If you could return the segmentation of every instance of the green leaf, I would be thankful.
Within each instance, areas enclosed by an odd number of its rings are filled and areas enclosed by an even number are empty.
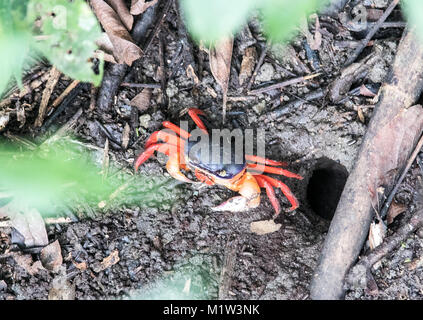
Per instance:
[[[301,19],[323,6],[329,0],[264,0],[260,1],[254,0],[234,0],[230,1],[224,0],[182,0],[183,10],[185,14],[186,22],[189,31],[196,40],[202,40],[208,43],[211,43],[223,37],[236,32],[246,23],[248,19],[253,13],[256,8],[262,11],[264,25],[268,36],[275,41],[284,41],[291,37],[296,27],[300,25]]]
[[[85,82],[93,82],[96,86],[100,84],[103,73],[103,59],[100,63],[99,68],[100,72],[97,75],[93,70],[93,63],[89,61],[97,47],[95,42],[101,35],[101,30],[96,18],[87,4],[82,0],[30,0],[28,7],[28,12],[27,21],[32,25],[39,26],[35,31],[41,36],[45,36],[43,40],[40,40],[35,43],[35,47],[53,64],[62,72],[72,78]]]
[[[307,18],[312,13],[323,6],[328,1],[314,0],[298,0],[294,1],[288,0],[265,0],[263,3],[263,10],[262,10],[265,29],[270,39],[275,42],[282,42],[286,41],[292,37],[296,29],[300,24],[302,19]]]
[[[208,44],[239,30],[246,21],[251,11],[259,2],[256,0],[212,0],[182,0],[181,2],[188,29],[192,36],[197,40],[203,40]]]
[[[417,29],[417,33],[421,40],[423,41],[423,21],[422,17],[423,11],[423,1],[419,0],[403,0],[401,5],[402,9],[405,14],[410,25],[414,25]]]
[[[5,191],[20,203],[39,209],[43,215],[58,214],[54,209],[58,206],[67,205],[74,208],[79,203],[92,207],[93,211],[101,211],[98,205],[101,201],[106,204],[106,209],[120,208],[122,204],[149,207],[156,207],[169,206],[180,195],[175,188],[174,181],[162,176],[133,175],[111,165],[108,172],[115,171],[110,177],[105,177],[98,166],[93,161],[102,157],[102,151],[98,154],[89,151],[78,144],[74,144],[64,137],[55,142],[43,145],[32,151],[23,151],[16,147],[0,144],[0,190]]]
[[[30,30],[24,20],[26,13],[27,0],[4,0],[0,2],[0,68],[1,72],[0,79],[0,98],[2,95],[13,75],[19,85],[22,86],[22,73],[24,64],[29,51],[30,35],[31,37]]]

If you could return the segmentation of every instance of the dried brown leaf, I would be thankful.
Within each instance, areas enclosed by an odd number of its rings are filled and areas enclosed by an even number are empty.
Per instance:
[[[213,75],[218,84],[221,86],[223,93],[223,118],[225,121],[226,113],[226,106],[228,86],[230,74],[232,53],[233,49],[233,37],[226,37],[215,44],[215,46],[209,49],[210,64],[210,68]]]
[[[198,85],[200,83],[199,79],[194,70],[194,69],[190,63],[186,69],[186,75],[194,81],[195,85]]]
[[[250,231],[259,235],[263,235],[277,231],[281,228],[282,224],[276,224],[273,219],[269,220],[265,220],[253,222],[250,225]]]
[[[239,84],[242,85],[246,80],[252,76],[254,69],[255,64],[257,57],[257,53],[255,47],[252,46],[245,49],[245,51],[241,64],[239,75]]]
[[[113,8],[120,18],[120,19],[128,30],[130,31],[132,28],[134,20],[134,18],[129,11],[126,5],[125,0],[106,0],[107,3]]]
[[[123,149],[126,150],[128,146],[130,137],[130,127],[128,123],[125,123],[125,126],[122,133],[122,144],[121,144]]]
[[[360,121],[360,122],[365,123],[365,119],[364,114],[361,107],[359,106],[358,105],[357,112],[358,117]]]
[[[131,66],[134,61],[140,58],[143,54],[142,50],[134,42],[126,27],[122,23],[117,13],[103,0],[91,0],[90,2],[97,17],[107,34],[113,46],[113,54],[119,64],[125,63],[130,66]]]
[[[369,239],[369,246],[371,250],[372,250],[378,246],[382,243],[384,238],[385,238],[386,232],[386,228],[385,224],[381,221],[376,222],[372,222],[370,226],[368,241]]]
[[[140,112],[144,112],[145,111],[149,108],[151,100],[152,90],[149,88],[145,88],[131,100],[130,103],[131,106],[135,106]]]
[[[120,261],[119,254],[119,252],[116,248],[108,257],[104,258],[102,262],[101,263],[101,270],[104,270],[108,268],[113,265],[114,265]]]
[[[44,247],[41,251],[40,255],[40,259],[43,265],[47,270],[58,271],[63,262],[63,258],[61,252],[61,248],[60,244],[58,240],[56,240],[56,241]]]
[[[133,15],[137,15],[141,14],[147,10],[150,7],[156,4],[158,0],[147,1],[146,3],[146,0],[132,0],[131,2],[131,6],[130,13]]]
[[[54,89],[61,75],[60,71],[54,67],[52,67],[49,74],[49,78],[44,89],[40,104],[38,116],[34,124],[34,127],[40,127],[43,123],[49,100]]]
[[[78,269],[82,271],[86,270],[87,268],[87,263],[84,261],[80,263],[78,263],[74,261],[71,262],[75,265],[75,267]]]
[[[35,275],[40,272],[38,271],[45,270],[41,263],[41,261],[37,261],[33,262],[31,255],[27,254],[23,254],[18,252],[13,254],[13,258],[18,265],[31,275]]]
[[[396,217],[400,214],[405,212],[407,208],[407,206],[403,204],[395,203],[397,202],[392,202],[389,208],[387,215],[387,223],[388,225],[392,223],[395,218]]]
[[[363,85],[360,86],[360,95],[366,96],[369,97],[374,97],[377,95],[374,93],[366,87],[367,86],[363,84]]]

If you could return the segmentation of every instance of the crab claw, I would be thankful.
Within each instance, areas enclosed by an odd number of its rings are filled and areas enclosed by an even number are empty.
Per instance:
[[[223,211],[238,212],[245,211],[249,209],[249,207],[247,204],[247,198],[240,196],[235,196],[237,197],[233,197],[228,200],[217,206],[212,208],[213,211]]]
[[[189,183],[193,183],[195,182],[191,180],[186,177],[181,173],[180,168],[181,165],[179,159],[179,153],[174,153],[169,155],[169,158],[166,165],[166,168],[169,174],[174,178],[181,181]]]
[[[240,196],[235,197],[231,198],[220,205],[212,209],[215,211],[229,211],[234,212],[245,211],[257,207],[260,203],[260,194],[261,190],[255,178],[247,171],[238,182],[237,186],[226,186],[231,190],[240,192]]]

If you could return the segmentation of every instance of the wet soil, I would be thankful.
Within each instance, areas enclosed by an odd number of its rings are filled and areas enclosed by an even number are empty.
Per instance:
[[[174,189],[178,199],[171,205],[158,208],[142,208],[132,205],[92,214],[79,210],[78,220],[70,223],[48,225],[49,241],[59,240],[64,261],[60,272],[54,272],[43,269],[31,274],[16,255],[25,255],[34,265],[40,255],[17,252],[11,255],[2,256],[11,246],[11,228],[0,228],[0,299],[46,299],[52,296],[52,290],[62,280],[61,290],[67,290],[77,299],[153,298],[264,299],[308,299],[309,285],[330,222],[316,215],[308,202],[307,188],[315,166],[321,158],[332,159],[350,172],[372,111],[373,98],[352,93],[346,94],[341,102],[332,103],[326,97],[310,102],[306,101],[276,120],[264,122],[258,119],[273,109],[287,104],[328,85],[339,76],[343,64],[353,49],[344,44],[355,44],[364,34],[350,31],[337,20],[321,16],[323,41],[319,49],[311,55],[305,36],[298,35],[288,47],[273,45],[266,56],[252,88],[319,71],[323,75],[312,80],[256,96],[246,96],[239,84],[238,74],[246,42],[255,46],[259,55],[265,42],[258,21],[250,22],[251,37],[237,36],[233,55],[229,96],[228,107],[228,127],[265,128],[266,157],[276,160],[289,162],[288,169],[305,177],[303,181],[281,178],[299,199],[301,206],[294,212],[282,213],[275,221],[283,226],[277,231],[264,236],[250,232],[250,222],[273,219],[273,209],[263,191],[260,207],[239,213],[215,212],[210,209],[235,194],[222,187],[179,184]],[[84,111],[73,133],[76,139],[103,150],[107,136],[98,124],[104,125],[112,138],[109,153],[114,164],[129,170],[149,135],[160,127],[162,120],[178,121],[185,108],[200,107],[214,121],[220,121],[222,93],[210,71],[206,53],[199,85],[187,75],[182,62],[174,63],[180,52],[175,14],[171,12],[162,27],[162,34],[167,72],[166,97],[160,88],[152,91],[150,107],[141,112],[128,103],[141,89],[121,88],[109,112],[89,111],[90,93],[87,87],[49,129],[53,133],[81,107]],[[421,283],[423,268],[419,265],[410,270],[409,263],[421,257],[423,240],[413,234],[401,248],[385,259],[374,274],[378,289],[373,291],[357,289],[348,291],[347,299],[421,299],[423,295]],[[382,58],[366,77],[353,84],[351,90],[365,84],[380,85],[386,77],[402,32],[399,27],[378,32],[372,47],[366,48],[363,57],[379,46]],[[159,42],[155,39],[150,49],[135,67],[131,81],[135,83],[160,83]],[[417,201],[414,195],[421,172],[419,167],[414,165],[395,200],[408,206],[405,214],[398,217],[389,232],[395,232],[395,226],[412,213]],[[27,124],[20,129],[16,119],[11,121],[5,132],[37,141],[41,136],[30,127],[37,114],[37,107],[27,110]],[[167,176],[164,157],[156,156],[141,167],[141,174],[152,173]],[[123,129],[127,123],[131,126],[129,147],[125,151],[120,147]],[[42,87],[21,99],[37,106],[42,92]],[[103,269],[100,263],[117,250],[119,262]],[[60,94],[70,81],[63,77],[52,98]],[[275,191],[285,210],[290,204],[280,191]],[[199,49],[194,44],[194,50],[187,53],[199,64]],[[333,188],[339,188],[334,181]]]

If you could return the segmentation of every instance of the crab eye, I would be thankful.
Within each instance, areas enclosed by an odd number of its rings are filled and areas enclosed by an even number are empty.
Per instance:
[[[219,173],[220,176],[226,176],[226,171],[225,170],[221,170]]]

